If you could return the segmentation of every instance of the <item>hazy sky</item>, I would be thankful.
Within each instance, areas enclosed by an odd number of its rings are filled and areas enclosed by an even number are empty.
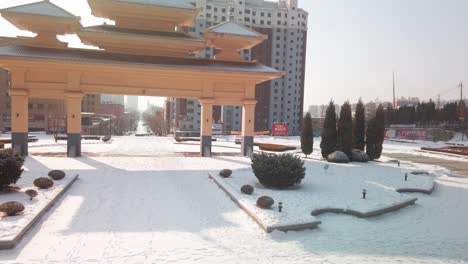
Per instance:
[[[339,104],[348,99],[355,102],[359,96],[366,100],[378,99],[391,101],[392,71],[396,73],[397,96],[417,96],[423,99],[436,98],[438,93],[442,93],[442,97],[453,99],[460,95],[456,86],[463,80],[468,86],[468,0],[299,0],[299,6],[309,12],[309,24],[306,75],[305,107],[311,104],[326,104],[331,97]],[[103,20],[92,18],[86,0],[51,0],[56,4],[81,17],[83,25],[99,24]],[[18,34],[25,35],[0,17],[0,35],[14,36]],[[30,0],[0,0],[0,8],[26,3],[35,2]],[[64,39],[77,43],[78,38],[68,37]],[[140,105],[146,105],[146,101],[141,100]],[[162,99],[151,100],[161,103]]]

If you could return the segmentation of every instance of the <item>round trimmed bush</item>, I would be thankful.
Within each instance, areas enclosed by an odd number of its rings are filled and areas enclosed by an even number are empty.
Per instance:
[[[33,200],[33,198],[34,198],[38,195],[37,191],[32,189],[29,189],[25,191],[25,194],[31,199],[29,200]]]
[[[259,198],[258,198],[257,202],[257,206],[263,209],[270,209],[274,203],[274,199],[268,196],[263,196]]]
[[[24,158],[19,153],[15,153],[12,149],[5,149],[0,151],[0,188],[4,188],[11,184],[15,184],[19,179],[23,171]]]
[[[54,183],[50,178],[45,177],[41,177],[34,180],[33,184],[40,189],[48,189],[52,187]]]
[[[254,191],[254,187],[250,185],[245,185],[241,187],[241,192],[244,194],[251,195]]]
[[[300,184],[305,175],[304,161],[298,156],[290,154],[281,154],[283,155],[260,153],[255,153],[252,158],[252,162],[251,166],[256,177],[265,187],[270,188],[283,189]]]
[[[7,202],[0,205],[0,212],[2,212],[6,214],[8,216],[14,216],[19,214],[23,212],[25,208],[23,204],[19,202],[13,201],[9,201],[11,202]]]
[[[220,171],[219,175],[224,178],[227,178],[231,176],[232,174],[232,170],[226,169],[222,169],[224,170]]]
[[[53,170],[48,173],[48,175],[49,177],[56,181],[61,180],[64,178],[65,178],[66,173],[60,170]]]

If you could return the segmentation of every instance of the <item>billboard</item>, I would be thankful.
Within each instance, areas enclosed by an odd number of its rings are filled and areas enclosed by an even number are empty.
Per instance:
[[[429,139],[427,130],[417,129],[390,129],[385,131],[385,138],[388,139],[397,139],[416,140],[427,140]]]
[[[288,130],[289,132],[289,128],[288,124],[274,124],[272,128],[272,136],[287,136],[289,135]]]

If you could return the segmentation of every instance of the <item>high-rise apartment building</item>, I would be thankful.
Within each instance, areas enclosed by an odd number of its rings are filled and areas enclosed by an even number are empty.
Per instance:
[[[298,7],[298,0],[280,0],[276,2],[261,0],[192,0],[193,4],[202,9],[196,20],[194,27],[188,29],[189,33],[200,36],[205,29],[228,20],[233,20],[267,36],[268,40],[251,50],[245,50],[241,52],[244,57],[250,60],[256,60],[264,64],[275,68],[286,73],[283,78],[257,85],[256,94],[257,104],[255,114],[255,127],[257,131],[269,130],[275,122],[289,123],[290,134],[299,134],[303,112],[304,94],[305,65],[307,36],[307,25],[308,13]],[[176,127],[180,130],[200,130],[200,106],[198,101],[190,100],[179,100],[169,99],[176,104],[171,106],[176,110],[172,118]],[[214,112],[214,121],[224,121],[226,131],[241,130],[241,107],[223,107],[225,108],[215,107]],[[214,56],[215,52],[212,48],[207,48],[204,52],[198,55],[209,58]]]

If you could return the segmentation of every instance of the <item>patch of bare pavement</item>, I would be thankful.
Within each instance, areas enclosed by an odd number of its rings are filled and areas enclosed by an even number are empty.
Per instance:
[[[463,177],[468,178],[468,160],[465,161],[457,160],[442,159],[424,156],[416,154],[400,153],[384,153],[385,156],[395,159],[423,164],[436,165],[447,168],[453,172],[453,176],[459,177]]]

